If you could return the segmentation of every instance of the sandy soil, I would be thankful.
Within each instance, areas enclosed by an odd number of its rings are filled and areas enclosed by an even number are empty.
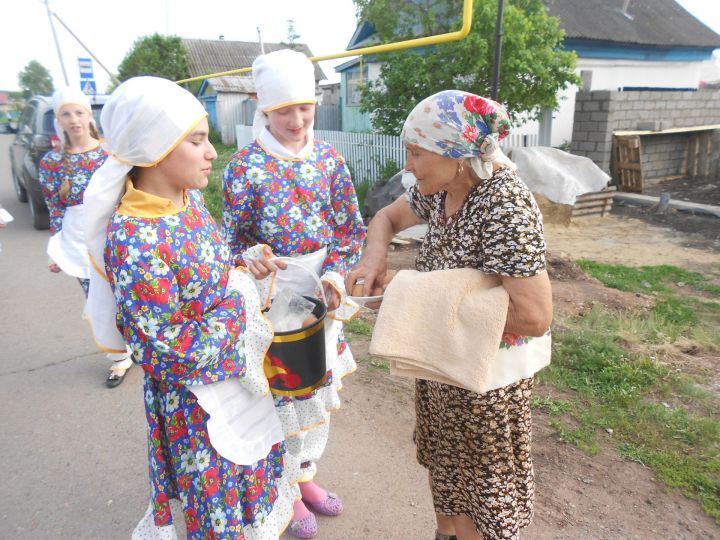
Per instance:
[[[399,540],[432,538],[432,509],[424,482],[424,472],[414,463],[414,448],[410,439],[413,419],[411,383],[393,377],[373,364],[367,354],[368,338],[355,335],[351,344],[360,366],[357,373],[348,378],[344,397],[347,406],[337,413],[328,454],[328,469],[318,477],[322,480],[332,478],[347,494],[347,506],[355,512],[332,521],[322,518],[320,539],[390,538]],[[561,441],[549,426],[547,416],[541,410],[534,415],[534,458],[537,481],[535,522],[522,534],[525,539],[720,539],[720,526],[704,514],[697,503],[656,481],[652,471],[637,463],[623,460],[617,453],[608,434],[602,453],[592,457]],[[616,307],[648,301],[631,294],[609,289],[580,273],[571,261],[580,258],[631,265],[672,264],[720,276],[720,261],[713,221],[689,234],[656,223],[639,209],[620,209],[603,218],[582,218],[569,226],[547,225],[550,271],[553,283],[555,310],[578,313],[593,301]],[[412,268],[417,247],[412,245],[395,248],[388,257],[391,268]],[[702,355],[703,368],[713,371],[713,381],[720,381],[720,358]],[[374,313],[364,310],[361,316],[373,323]],[[688,350],[689,366],[698,362]],[[551,393],[552,389],[540,387],[537,392]],[[682,222],[686,216],[672,216]],[[375,491],[382,493],[379,503]]]

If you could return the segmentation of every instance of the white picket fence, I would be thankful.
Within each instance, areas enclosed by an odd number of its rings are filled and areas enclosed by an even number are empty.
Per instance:
[[[404,168],[405,158],[405,150],[399,137],[377,134],[356,133],[337,131],[315,130],[315,138],[326,141],[334,147],[346,160],[350,167],[356,184],[372,184],[383,179],[391,169],[398,170]],[[511,134],[501,142],[501,147],[505,150],[515,147],[538,146],[538,135]],[[239,149],[253,141],[251,126],[236,125],[236,134]]]

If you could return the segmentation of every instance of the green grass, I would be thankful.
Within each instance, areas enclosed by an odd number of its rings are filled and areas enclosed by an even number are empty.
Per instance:
[[[656,301],[648,317],[626,322],[631,330],[630,334],[643,341],[652,343],[665,342],[673,343],[682,338],[694,341],[705,348],[715,351],[720,351],[720,334],[717,330],[720,326],[720,286],[710,283],[708,278],[697,272],[693,272],[670,265],[646,266],[635,268],[619,265],[602,264],[586,260],[579,260],[578,266],[607,286],[625,291],[655,296]]]
[[[532,405],[550,413],[550,424],[562,439],[593,455],[602,449],[601,436],[614,443],[623,456],[652,468],[663,483],[680,489],[687,496],[698,500],[705,512],[720,524],[720,396],[699,386],[700,380],[657,361],[654,354],[658,347],[683,339],[715,351],[720,350],[717,333],[720,289],[700,274],[669,266],[633,268],[580,261],[580,266],[607,285],[623,290],[654,295],[656,302],[649,312],[631,311],[611,312],[596,304],[587,314],[560,320],[562,330],[555,332],[552,364],[538,375],[540,381],[555,388],[571,398],[536,397]],[[703,292],[703,299],[692,296],[699,291]],[[683,287],[671,286],[683,282]]]
[[[390,373],[390,368],[388,362],[384,359],[379,357],[371,356],[367,356],[359,359],[359,363],[367,364],[368,371],[372,372],[375,371],[379,371],[385,373]]]
[[[354,318],[344,324],[344,331],[359,335],[368,336],[372,336],[373,326],[369,323],[362,319]]]
[[[208,185],[203,192],[206,206],[218,224],[221,224],[222,215],[223,197],[222,178],[224,170],[230,159],[237,149],[233,146],[227,146],[217,142],[212,142],[218,154],[218,158],[214,161]]]

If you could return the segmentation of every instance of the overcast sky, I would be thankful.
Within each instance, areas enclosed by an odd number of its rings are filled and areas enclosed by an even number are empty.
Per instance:
[[[320,56],[344,51],[356,27],[354,2],[350,0],[62,0],[49,0],[51,8],[107,68],[114,72],[137,38],[154,33],[172,34],[187,38],[216,39],[222,34],[226,40],[258,41],[258,26],[264,42],[286,41],[288,20],[293,20],[300,41],[308,44],[313,54]],[[4,0],[4,23],[0,32],[0,90],[19,90],[18,73],[34,58],[50,70],[56,87],[65,83],[44,2],[40,0]],[[88,57],[87,53],[54,18],[54,24],[70,85],[79,84],[78,57]],[[684,7],[708,26],[720,34],[720,0],[677,0]],[[320,63],[330,81],[340,80],[333,67],[348,60],[346,58]],[[110,79],[95,61],[93,65],[98,91],[104,91]]]

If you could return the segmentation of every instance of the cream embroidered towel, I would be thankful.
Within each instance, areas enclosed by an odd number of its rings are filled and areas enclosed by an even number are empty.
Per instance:
[[[371,354],[387,358],[390,362],[391,373],[406,377],[433,380],[482,393],[487,386],[489,369],[498,352],[506,320],[509,298],[498,277],[467,268],[423,272],[402,269],[386,288],[375,326],[369,350]]]

